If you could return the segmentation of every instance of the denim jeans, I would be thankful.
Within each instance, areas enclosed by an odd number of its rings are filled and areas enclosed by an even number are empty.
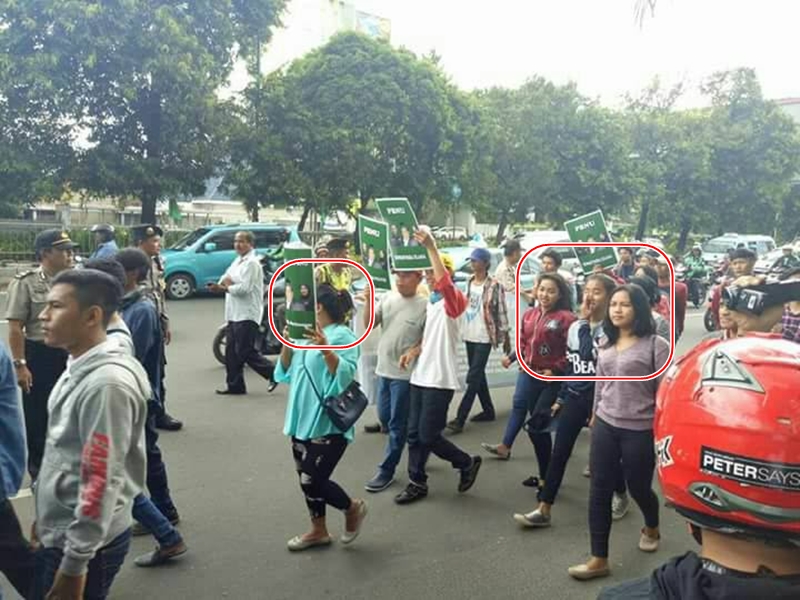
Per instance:
[[[511,448],[517,436],[527,420],[528,411],[538,421],[548,421],[548,423],[538,423],[534,426],[529,425],[529,430],[540,432],[546,431],[549,421],[550,407],[555,400],[560,386],[559,382],[547,382],[536,379],[523,370],[518,375],[512,402],[512,409],[503,439],[503,444]]]
[[[425,485],[427,480],[426,467],[427,461],[431,453],[448,462],[456,469],[467,469],[472,463],[472,457],[443,436],[442,433],[446,425],[448,408],[454,394],[453,390],[420,387],[411,385],[408,438],[409,452],[408,464],[409,479],[416,484]]]
[[[130,548],[131,532],[129,528],[113,540],[107,545],[98,550],[93,559],[89,562],[84,596],[84,600],[104,600],[108,595],[114,579],[119,571]],[[33,588],[32,600],[43,600],[54,583],[55,575],[62,561],[63,551],[59,548],[43,548],[36,552],[36,571]]]
[[[134,500],[133,509],[133,515],[134,519],[149,530],[158,542],[160,547],[168,547],[173,546],[182,541],[181,535],[148,497],[143,494],[139,494]]]
[[[152,502],[163,515],[167,515],[177,512],[172,500],[169,488],[166,468],[158,442],[159,434],[155,426],[159,403],[152,401],[148,401],[148,416],[145,424],[146,464],[146,483]]]
[[[378,381],[378,397],[377,408],[380,422],[387,425],[389,434],[383,462],[379,466],[380,471],[386,476],[393,476],[398,465],[407,439],[410,396],[410,381],[380,377]]]
[[[466,379],[467,387],[458,409],[457,418],[460,424],[465,424],[477,396],[480,402],[483,412],[494,417],[495,411],[486,376],[486,368],[492,348],[490,343],[480,343],[466,342],[467,357],[469,366]]]

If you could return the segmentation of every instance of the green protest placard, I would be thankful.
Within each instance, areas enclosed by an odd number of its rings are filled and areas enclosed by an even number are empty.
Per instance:
[[[391,284],[389,262],[389,226],[383,222],[360,215],[358,216],[359,238],[361,245],[361,263],[373,279],[376,290],[391,290]]]
[[[610,242],[611,240],[602,212],[598,210],[565,222],[564,226],[570,240],[574,242]],[[575,248],[575,252],[580,262],[585,275],[591,273],[598,264],[604,269],[614,267],[618,261],[614,247],[584,247],[582,248]]]
[[[289,337],[293,340],[304,339],[308,329],[316,327],[316,292],[314,263],[301,263],[288,267],[285,271],[285,280],[286,316],[289,332]],[[297,242],[284,244],[284,255],[287,262],[298,259],[312,258],[312,250],[310,246]]]
[[[385,198],[376,200],[376,204],[383,220],[385,221],[389,228],[389,241],[394,269],[401,271],[406,270],[423,270],[431,268],[431,264],[426,249],[418,244],[413,237],[418,225],[415,214],[407,198]]]

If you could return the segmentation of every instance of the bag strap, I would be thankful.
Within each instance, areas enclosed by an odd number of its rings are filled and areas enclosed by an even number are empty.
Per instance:
[[[305,359],[307,354],[305,353],[308,351],[303,351],[302,365],[310,384],[316,395],[319,403],[322,408],[325,409],[324,399],[316,386],[310,372],[307,368]]]

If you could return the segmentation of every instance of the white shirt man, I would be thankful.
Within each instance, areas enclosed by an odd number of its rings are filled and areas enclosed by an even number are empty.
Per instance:
[[[263,312],[264,283],[260,261],[253,247],[254,239],[252,232],[240,231],[234,236],[234,247],[238,256],[229,267],[218,284],[212,284],[208,286],[211,291],[225,292],[225,317],[227,322],[226,345],[226,375],[227,387],[216,392],[222,395],[241,395],[246,393],[243,371],[245,363],[267,380],[271,380],[274,369],[274,365],[262,355],[256,346],[259,336],[259,330]]]

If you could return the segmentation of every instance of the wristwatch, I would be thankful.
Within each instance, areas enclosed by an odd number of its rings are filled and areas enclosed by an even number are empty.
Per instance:
[[[21,366],[26,366],[28,362],[24,359],[14,359],[13,362],[14,367],[17,368]]]

